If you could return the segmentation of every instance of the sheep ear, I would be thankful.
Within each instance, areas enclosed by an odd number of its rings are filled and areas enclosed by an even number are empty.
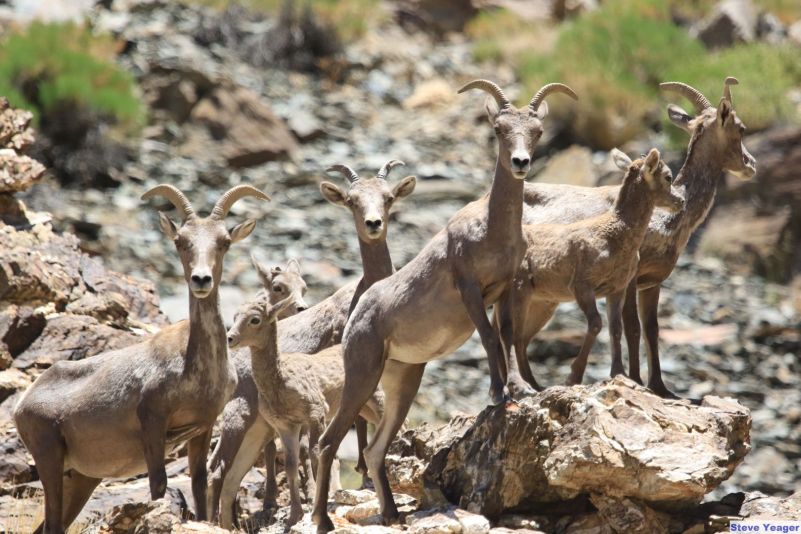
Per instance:
[[[395,185],[393,189],[393,193],[396,199],[403,198],[411,194],[414,190],[416,186],[416,176],[406,176],[402,181]]]
[[[674,104],[668,104],[667,111],[669,119],[673,124],[686,131],[690,132],[691,130],[689,124],[693,117],[688,114],[684,109]]]
[[[649,171],[653,172],[656,170],[660,160],[660,153],[656,148],[652,148],[646,157],[645,163]]]
[[[327,181],[325,181],[320,184],[320,190],[324,198],[329,202],[335,205],[346,206],[346,196],[339,187],[332,183]]]
[[[257,260],[254,254],[251,254],[251,260],[253,265],[256,270],[261,283],[264,288],[269,288],[272,283],[272,275],[269,269],[268,269]]]
[[[256,219],[249,219],[234,227],[230,232],[231,241],[235,243],[244,239],[250,235],[255,228],[256,223]]]
[[[161,231],[171,240],[175,239],[177,235],[177,227],[169,217],[162,212],[159,212],[159,223]]]
[[[539,105],[536,112],[537,116],[540,120],[542,120],[548,116],[549,112],[549,108],[548,103],[544,101],[539,104]]]
[[[631,158],[627,154],[616,148],[611,149],[611,154],[614,164],[621,170],[627,170],[632,163]]]
[[[488,96],[485,101],[485,110],[487,114],[490,124],[494,126],[495,120],[499,113],[500,109],[497,102],[492,96]]]
[[[275,320],[279,314],[285,310],[293,301],[294,297],[291,295],[276,303],[271,306],[266,307],[266,312],[265,314],[268,320]]]
[[[719,121],[721,125],[724,125],[731,116],[732,110],[732,105],[730,101],[725,98],[721,98],[721,100],[717,109],[717,116]]]
[[[293,272],[299,275],[301,274],[300,264],[299,263],[297,259],[293,258],[289,259],[286,266],[286,270],[289,272]]]

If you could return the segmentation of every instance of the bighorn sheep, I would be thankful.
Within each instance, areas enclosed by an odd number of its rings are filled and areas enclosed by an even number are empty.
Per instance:
[[[339,343],[350,311],[366,288],[394,271],[386,241],[390,210],[396,201],[413,193],[417,180],[409,175],[392,187],[387,181],[389,172],[403,162],[391,160],[381,167],[374,178],[361,178],[347,165],[336,165],[328,169],[343,174],[350,186],[345,193],[333,183],[323,182],[320,187],[323,196],[330,202],[350,210],[354,218],[363,265],[363,277],[359,281],[348,284],[323,301],[296,315],[279,321],[279,350],[283,352],[299,352],[310,354]],[[265,508],[274,506],[277,492],[274,474],[274,434],[267,423],[258,413],[258,392],[252,374],[250,358],[247,351],[233,351],[232,357],[237,369],[238,383],[233,397],[223,411],[221,436],[210,463],[210,506],[213,518],[219,505],[220,524],[227,529],[233,526],[233,504],[242,479],[255,462],[263,443],[267,441],[265,459],[267,466]],[[366,446],[366,426],[363,421],[357,421],[357,432],[359,439],[359,462],[356,469],[366,477],[368,472],[361,453]]]
[[[542,88],[524,108],[516,109],[497,85],[487,80],[475,80],[461,88],[460,92],[475,88],[488,92],[494,99],[488,99],[487,111],[499,142],[499,151],[494,178],[489,193],[459,210],[415,258],[394,274],[367,289],[350,316],[343,337],[345,382],[341,406],[319,441],[318,477],[313,516],[319,531],[331,531],[333,525],[326,511],[331,465],[340,443],[363,405],[381,381],[386,397],[385,413],[365,454],[369,470],[377,489],[384,521],[398,518],[384,464],[387,448],[401,426],[418,389],[426,362],[454,352],[477,328],[490,361],[492,401],[497,404],[505,399],[501,375],[503,358],[500,340],[487,317],[486,307],[496,302],[508,289],[526,250],[521,227],[523,182],[529,170],[534,147],[542,134],[542,120],[548,112],[542,101],[551,93],[560,92],[576,98],[572,90],[561,84],[549,84]]]
[[[526,254],[511,290],[498,304],[495,316],[503,342],[507,348],[513,345],[518,353],[523,353],[534,334],[524,329],[532,324],[527,318],[542,308],[552,309],[560,302],[575,300],[585,315],[588,325],[581,349],[572,366],[568,384],[581,384],[589,353],[603,324],[595,304],[598,297],[607,297],[607,313],[611,331],[620,332],[623,299],[627,286],[637,271],[638,253],[655,206],[661,206],[674,213],[683,207],[683,199],[671,191],[672,174],[656,149],[652,149],[645,158],[632,161],[618,149],[612,152],[616,164],[626,172],[613,207],[606,213],[569,224],[539,224],[522,226],[527,245]],[[508,352],[508,365],[515,365]]]
[[[734,110],[729,86],[739,83],[732,77],[726,77],[723,96],[716,109],[705,96],[689,85],[679,82],[667,82],[660,85],[663,90],[677,92],[692,102],[698,115],[694,118],[678,106],[670,104],[667,109],[671,121],[691,134],[687,156],[673,184],[685,199],[685,208],[672,214],[660,209],[655,210],[641,248],[637,274],[626,294],[623,310],[623,323],[629,355],[629,377],[641,383],[639,363],[640,321],[645,329],[649,374],[647,386],[657,394],[667,397],[675,396],[664,384],[659,363],[657,310],[661,283],[670,275],[691,234],[705,219],[713,203],[721,173],[726,171],[748,180],[756,173],[756,161],[743,144],[744,125]],[[540,183],[525,184],[523,224],[552,223],[567,223],[595,216],[608,210],[617,196],[619,185],[594,188]],[[545,325],[555,310],[544,306],[530,315],[527,330],[533,334]],[[612,341],[612,376],[623,373],[620,333],[612,331],[610,336]],[[510,369],[510,381],[519,367],[534,386],[525,351],[517,353],[517,365]]]
[[[284,309],[278,317],[278,320],[293,316],[309,308],[304,299],[307,290],[307,286],[302,276],[299,262],[293,258],[288,261],[284,269],[278,266],[269,268],[258,261],[255,256],[251,253],[251,261],[258,274],[263,290],[259,292],[258,298],[265,297],[271,302],[275,303],[288,297],[292,297],[291,304]]]
[[[298,469],[300,436],[301,430],[308,431],[311,444],[316,444],[329,413],[340,405],[344,377],[344,371],[340,345],[332,346],[314,355],[278,353],[276,316],[289,302],[285,300],[273,305],[263,300],[247,304],[241,309],[228,333],[228,340],[230,348],[249,347],[254,377],[260,392],[259,412],[280,435],[285,454],[285,466],[290,493],[291,511],[286,523],[294,525],[303,515],[300,497]],[[369,421],[377,424],[383,412],[383,395],[380,390],[373,393],[361,409],[360,414]],[[316,460],[312,459],[312,470],[316,465]]]
[[[222,274],[223,258],[231,243],[245,239],[256,226],[252,218],[227,231],[224,218],[234,203],[247,195],[268,201],[267,195],[248,185],[238,185],[221,196],[208,218],[199,217],[183,193],[168,184],[150,189],[142,198],[164,197],[178,209],[184,223],[179,229],[164,213],[159,213],[162,232],[175,243],[189,288],[190,319],[171,325],[140,343],[80,361],[61,361],[44,372],[19,400],[14,415],[19,434],[35,460],[45,493],[45,517],[37,532],[62,533],[71,524],[103,477],[128,477],[147,471],[153,500],[164,496],[167,484],[165,455],[188,439],[188,456],[197,518],[206,519],[206,457],[213,424],[234,387],[235,375],[228,358],[225,328],[220,314],[218,290]]]

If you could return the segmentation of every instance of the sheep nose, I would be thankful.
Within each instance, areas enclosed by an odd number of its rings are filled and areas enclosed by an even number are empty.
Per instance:
[[[227,341],[229,345],[232,345],[234,340],[233,336],[228,335],[230,336],[227,337]]]
[[[512,157],[512,162],[516,167],[521,168],[522,168],[528,165],[530,161],[530,158],[526,157],[519,157],[515,156],[517,157]]]
[[[209,275],[192,275],[191,278],[192,282],[202,287],[209,285],[211,283],[212,277]]]
[[[365,224],[370,230],[375,231],[380,229],[382,225],[382,220],[380,219],[365,219]]]
[[[309,308],[308,307],[304,305],[302,305],[296,307],[296,311],[299,312],[297,313],[302,312]]]

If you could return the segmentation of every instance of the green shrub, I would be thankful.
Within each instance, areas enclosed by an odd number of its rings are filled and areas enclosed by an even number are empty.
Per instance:
[[[492,44],[502,49],[506,41],[517,42],[514,31],[527,33],[530,40],[537,37],[537,32],[524,28],[517,30],[507,21],[499,18],[501,31],[494,31],[490,28],[492,20],[485,19],[476,35],[480,46],[474,53],[488,59],[510,61],[526,89],[520,99],[529,98],[542,84],[552,81],[566,82],[578,93],[580,100],[576,103],[552,98],[553,113],[566,119],[575,139],[597,149],[609,149],[637,137],[645,128],[665,119],[664,107],[658,103],[664,98],[686,107],[688,103],[676,95],[660,95],[658,83],[670,80],[683,81],[697,87],[715,104],[722,95],[723,79],[727,76],[736,76],[742,85],[733,89],[735,105],[739,115],[751,129],[761,129],[775,123],[796,119],[795,114],[787,96],[789,89],[801,82],[801,56],[790,49],[758,43],[712,52],[671,21],[671,6],[668,0],[609,0],[599,9],[562,24],[551,50],[544,52],[531,47],[512,54],[493,52]],[[685,143],[687,136],[675,135]]]
[[[138,127],[143,119],[143,109],[135,93],[133,78],[113,63],[114,43],[109,37],[94,37],[89,30],[72,23],[49,24],[34,22],[24,32],[12,34],[0,47],[0,94],[6,95],[15,106],[29,108],[38,118],[51,111],[76,106],[92,111],[125,127]]]
[[[339,38],[344,42],[352,42],[363,35],[370,25],[382,21],[385,15],[382,9],[380,0],[304,0],[302,4],[299,0],[298,5],[309,4],[317,17],[334,28]],[[224,9],[233,4],[238,4],[252,11],[273,15],[278,14],[286,0],[184,0],[220,9]]]

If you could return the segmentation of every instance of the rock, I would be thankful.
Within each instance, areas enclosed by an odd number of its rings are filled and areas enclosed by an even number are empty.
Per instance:
[[[692,406],[685,402],[663,400],[625,378],[617,378],[591,386],[550,388],[518,403],[487,409],[474,418],[461,418],[434,433],[426,427],[418,437],[409,432],[403,434],[394,452],[416,452],[416,457],[429,461],[423,480],[437,484],[448,499],[463,508],[492,518],[510,510],[523,510],[588,494],[595,494],[619,499],[627,497],[653,506],[679,508],[693,505],[728,478],[750,449],[749,436],[751,421],[748,410],[731,399],[705,397],[700,406]],[[423,446],[432,434],[448,437]]]
[[[227,85],[216,88],[193,108],[189,119],[192,123],[204,127],[208,142],[219,143],[221,154],[232,167],[247,167],[290,157],[296,148],[296,142],[285,123],[275,115],[257,93],[244,87]]]
[[[43,176],[45,171],[45,167],[37,161],[27,156],[20,155],[9,149],[0,149],[0,193],[14,193],[26,190]]]
[[[14,360],[13,367],[20,369],[26,369],[33,366],[40,367],[48,367],[57,361],[68,360],[78,360],[111,350],[125,347],[141,340],[141,336],[129,331],[120,329],[101,323],[95,318],[84,315],[56,315],[48,318],[47,324],[39,337],[21,354]]]
[[[12,108],[6,97],[0,97],[0,146],[7,149],[11,149],[17,152],[24,152],[34,141],[33,130],[29,127],[34,115],[29,111]]]
[[[797,46],[801,46],[801,20],[798,20],[790,26],[787,30],[787,35],[790,41]]]
[[[0,455],[2,462],[0,462],[0,494],[18,484],[22,484],[34,480],[36,471],[33,467],[32,459],[29,464],[29,458],[26,448],[19,437],[13,424],[7,424],[0,428]]]
[[[792,521],[801,521],[801,492],[797,491],[789,496],[784,498],[767,496],[759,492],[751,492],[746,494],[745,499],[740,510],[740,514],[750,520],[755,519],[768,519]]]
[[[536,181],[541,182],[595,187],[597,180],[597,171],[592,158],[592,153],[587,147],[573,145],[550,158],[541,172],[536,175]]]
[[[405,0],[400,3],[400,9],[404,14],[413,15],[417,24],[434,33],[439,34],[462,31],[467,22],[478,13],[475,0]]]
[[[670,520],[669,515],[658,512],[643,504],[632,499],[611,497],[598,494],[591,496],[591,501],[598,510],[598,515],[602,518],[604,525],[609,526],[615,532],[651,534],[667,534]]]
[[[294,135],[302,142],[308,142],[319,138],[325,135],[325,131],[322,123],[318,118],[308,111],[303,109],[298,109],[291,113],[287,120],[287,125]]]
[[[11,365],[11,358],[17,356],[29,347],[32,342],[40,335],[46,324],[46,320],[42,310],[29,307],[10,304],[4,310],[0,311],[0,351],[9,355],[8,366],[0,360],[0,369],[4,369]]]
[[[344,513],[344,517],[354,523],[359,523],[379,514],[380,514],[380,504],[377,498],[357,504]]]
[[[376,495],[374,491],[368,490],[340,489],[335,492],[333,500],[337,504],[354,506],[363,503],[376,499]]]
[[[22,390],[32,383],[32,380],[24,373],[16,369],[7,369],[0,372],[0,403],[18,391]]]
[[[415,534],[460,534],[462,531],[462,526],[456,516],[454,507],[450,507],[445,509],[426,510],[412,514],[406,517],[406,525],[408,525],[408,532]]]
[[[490,522],[486,517],[468,512],[457,508],[453,511],[462,528],[462,534],[487,534],[490,530]]]
[[[452,84],[441,78],[435,78],[426,81],[416,86],[413,93],[408,98],[403,101],[403,106],[408,109],[429,108],[447,105],[454,101],[457,95]]]
[[[768,12],[761,12],[758,18],[757,29],[757,34],[760,40],[772,44],[780,44],[787,36],[787,29],[777,16]]]
[[[711,15],[702,21],[693,29],[693,33],[709,48],[718,48],[731,46],[737,43],[751,42],[756,38],[757,20],[757,12],[751,0],[724,0],[717,4]]]

